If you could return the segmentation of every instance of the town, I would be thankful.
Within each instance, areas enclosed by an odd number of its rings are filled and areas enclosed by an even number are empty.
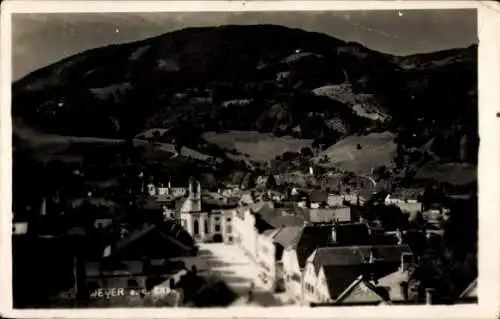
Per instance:
[[[42,307],[48,303],[53,307],[143,306],[160,307],[274,306],[279,305],[332,306],[368,304],[443,304],[477,302],[476,283],[476,246],[474,219],[477,215],[476,198],[468,194],[448,193],[437,187],[403,188],[381,186],[371,177],[321,171],[313,167],[292,173],[260,175],[235,171],[227,181],[215,181],[202,174],[183,179],[170,175],[155,174],[126,165],[96,174],[90,167],[46,165],[56,182],[30,205],[15,208],[13,228],[14,295],[19,307]]]
[[[123,307],[208,308],[295,306],[308,308],[371,305],[446,305],[478,302],[478,181],[479,143],[477,10],[335,10],[303,11],[237,11],[135,12],[129,15],[93,11],[76,15],[63,13],[12,14],[13,35],[12,86],[5,104],[12,114],[5,127],[12,129],[12,169],[4,175],[12,179],[12,210],[12,280],[14,309]]]

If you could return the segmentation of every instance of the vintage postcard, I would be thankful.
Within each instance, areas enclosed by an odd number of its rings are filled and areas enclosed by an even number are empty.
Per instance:
[[[1,98],[2,284],[2,313],[8,317],[123,317],[214,318],[285,317],[290,318],[439,317],[494,318],[500,314],[498,234],[499,156],[500,7],[491,2],[439,1],[302,1],[162,1],[158,2],[86,1],[8,1],[2,4]]]

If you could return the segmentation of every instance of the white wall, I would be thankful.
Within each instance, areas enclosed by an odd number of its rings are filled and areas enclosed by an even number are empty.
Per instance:
[[[285,284],[286,290],[290,297],[295,300],[302,300],[302,274],[298,263],[296,251],[295,249],[285,249],[282,257],[283,267],[285,279]],[[299,276],[299,281],[292,280],[292,276],[295,274]]]
[[[303,301],[306,302],[317,302],[318,300],[316,293],[316,289],[317,277],[315,272],[314,265],[310,262],[308,262],[304,270],[303,275],[302,289],[303,293]],[[313,289],[312,293],[308,288],[307,290],[307,285]]]
[[[273,241],[270,237],[262,235],[258,235],[257,240],[258,244],[257,261],[261,269],[261,273],[265,274],[267,282],[267,286],[270,290],[274,289],[275,285],[276,277],[276,268],[275,251],[276,249]],[[266,266],[266,268],[262,267],[262,264]]]
[[[318,272],[316,284],[318,302],[330,302],[334,301],[330,298],[330,296],[326,280],[326,276],[323,268],[320,268],[319,272]]]

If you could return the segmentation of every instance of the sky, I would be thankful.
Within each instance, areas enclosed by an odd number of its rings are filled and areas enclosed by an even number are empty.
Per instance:
[[[188,27],[233,24],[247,25],[252,24],[273,24],[322,33],[347,41],[352,41],[360,43],[371,49],[396,55],[404,55],[430,52],[453,48],[465,47],[478,42],[476,10],[451,10],[362,11],[287,12],[193,12],[122,13],[54,13],[12,14],[12,48],[13,80],[16,80],[37,69],[82,51],[111,44],[130,42]]]

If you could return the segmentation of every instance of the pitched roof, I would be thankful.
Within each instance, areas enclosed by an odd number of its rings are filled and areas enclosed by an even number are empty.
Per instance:
[[[378,245],[376,246],[348,246],[326,247],[317,248],[315,252],[308,257],[308,261],[312,262],[317,273],[322,266],[345,266],[362,264],[368,261],[371,255],[382,262],[395,263],[400,263],[402,253],[411,251],[407,245]]]
[[[309,195],[309,199],[311,202],[322,203],[322,202],[326,202],[328,197],[328,193],[324,191],[318,190],[313,190]]]
[[[361,303],[365,302],[369,303],[382,301],[388,303],[401,301],[405,300],[401,286],[402,283],[408,280],[408,271],[403,272],[398,270],[378,280],[377,284],[373,283],[362,276],[359,277],[337,298],[336,302],[341,303]]]
[[[357,223],[353,223],[335,224],[334,226],[336,234],[337,242],[338,244],[347,245],[362,245],[367,244],[370,240],[370,231],[369,226],[365,223]]]
[[[178,246],[185,250],[191,250],[194,246],[194,242],[192,238],[182,227],[178,225],[174,222],[166,222],[160,224],[146,223],[141,226],[133,231],[126,237],[121,239],[115,244],[113,253],[117,251],[121,250],[142,238],[148,234],[156,231],[162,238],[168,238],[172,242]]]
[[[278,233],[274,236],[274,241],[283,247],[286,248],[292,245],[296,239],[301,233],[301,232],[304,227],[302,226],[287,226],[289,227],[284,227],[280,229]]]
[[[313,253],[316,248],[329,246],[331,242],[331,226],[305,226],[299,236],[296,237],[295,242],[289,247],[296,249],[297,253],[298,264],[301,269],[305,267],[306,261],[309,256]]]
[[[272,238],[273,238],[273,240],[276,235],[280,230],[281,229],[269,229],[264,231],[263,230],[262,235],[267,237]]]
[[[362,264],[357,264],[345,266],[341,265],[337,266],[324,266],[323,269],[330,298],[335,299],[352,284],[352,282],[361,275],[364,269]]]
[[[477,298],[477,279],[478,278],[474,279],[464,291],[460,294],[459,298]]]

